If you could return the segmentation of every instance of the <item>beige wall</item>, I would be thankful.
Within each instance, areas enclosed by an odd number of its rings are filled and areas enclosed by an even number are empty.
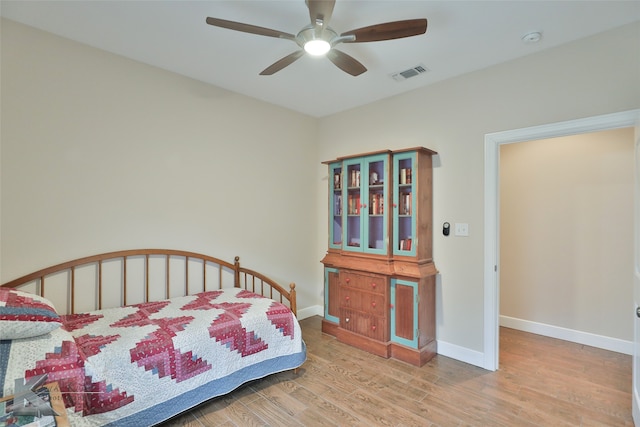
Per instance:
[[[20,25],[3,19],[1,30],[2,157],[1,172],[2,207],[1,278],[3,282],[57,262],[106,251],[142,247],[165,247],[197,251],[231,260],[238,254],[244,264],[285,283],[292,281],[298,283],[301,308],[318,303],[315,261],[310,255],[316,245],[315,225],[318,220],[315,207],[314,180],[316,120],[305,116]]]
[[[140,246],[169,246],[225,256],[241,255],[246,262],[284,281],[296,280],[301,291],[301,308],[322,305],[322,259],[327,246],[327,169],[319,162],[340,156],[384,148],[398,148],[423,145],[439,152],[434,177],[434,257],[440,272],[437,301],[438,341],[474,352],[483,351],[483,140],[486,133],[640,108],[640,54],[637,49],[640,25],[633,25],[335,115],[317,120],[2,20],[2,164],[1,280],[5,281],[42,266],[89,253]],[[438,231],[444,221],[470,223],[470,237],[443,237]]]
[[[483,233],[484,134],[640,108],[640,52],[637,47],[640,39],[640,24],[634,24],[443,82],[320,120],[318,148],[320,159],[325,160],[348,154],[385,148],[396,148],[423,145],[440,153],[434,173],[434,260],[440,272],[437,290],[437,341],[475,352],[472,358],[483,353],[484,243]],[[470,237],[443,236],[440,230],[444,221],[469,223]],[[326,169],[318,164],[317,190],[319,203],[327,198]],[[319,222],[318,235],[326,237],[327,225],[325,212],[324,220]],[[315,258],[320,259],[325,251],[326,243],[321,241]]]
[[[633,128],[627,128],[589,134],[504,145],[500,149],[500,254],[500,315],[630,341],[633,337],[633,325],[630,319],[633,292],[631,280],[633,268],[633,197],[634,163]]]

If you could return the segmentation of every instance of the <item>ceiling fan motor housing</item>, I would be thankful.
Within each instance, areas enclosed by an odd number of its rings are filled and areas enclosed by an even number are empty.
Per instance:
[[[338,37],[337,33],[329,27],[325,27],[314,25],[310,25],[303,28],[296,36],[296,42],[301,48],[305,48],[305,45],[310,42],[319,41],[317,40],[323,41],[329,44],[329,47],[333,47],[335,43],[333,43],[333,39]]]

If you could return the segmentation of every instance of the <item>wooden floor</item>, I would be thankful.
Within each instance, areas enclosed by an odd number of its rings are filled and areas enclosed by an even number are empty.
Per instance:
[[[504,328],[500,332],[500,370],[492,372],[439,355],[420,369],[401,362],[380,358],[338,342],[332,337],[321,333],[321,318],[314,317],[300,321],[308,351],[308,359],[298,374],[288,372],[274,375],[247,385],[224,397],[216,399],[164,424],[164,427],[189,426],[511,426],[633,426],[631,415],[631,356],[621,354]]]

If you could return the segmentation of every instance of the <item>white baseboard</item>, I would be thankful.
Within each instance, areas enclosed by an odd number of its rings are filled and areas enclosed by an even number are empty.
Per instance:
[[[564,340],[625,354],[633,355],[633,342],[594,334],[541,323],[504,316],[501,315],[499,319],[500,326],[506,327],[536,334]]]
[[[484,368],[484,353],[442,341],[437,341],[437,354],[447,357],[479,367]]]
[[[316,306],[307,307],[300,309],[297,310],[297,314],[296,317],[300,320],[317,315],[317,316],[324,317],[324,307],[320,305],[314,305]]]

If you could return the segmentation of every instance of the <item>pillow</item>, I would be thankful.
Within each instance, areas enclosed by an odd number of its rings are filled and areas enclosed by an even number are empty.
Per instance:
[[[48,333],[62,325],[60,317],[55,310],[52,303],[43,297],[10,288],[0,288],[0,340],[6,340],[26,338],[30,338]]]

